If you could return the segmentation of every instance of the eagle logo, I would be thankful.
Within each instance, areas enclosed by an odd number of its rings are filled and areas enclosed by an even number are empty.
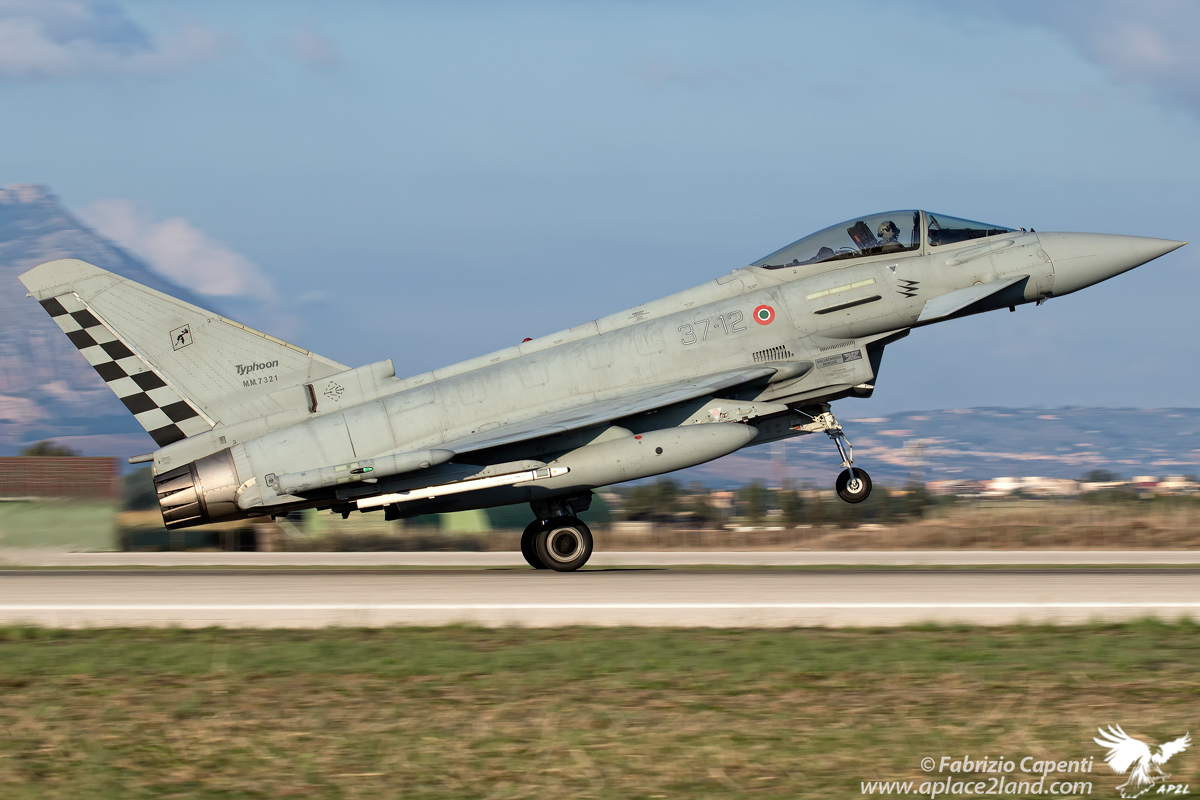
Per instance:
[[[1170,778],[1161,768],[1172,756],[1186,749],[1191,743],[1190,733],[1159,746],[1150,745],[1125,733],[1119,725],[1110,725],[1107,731],[1100,727],[1100,737],[1092,740],[1109,751],[1104,760],[1118,774],[1130,773],[1129,780],[1116,788],[1122,798],[1135,798],[1144,794],[1156,785]]]

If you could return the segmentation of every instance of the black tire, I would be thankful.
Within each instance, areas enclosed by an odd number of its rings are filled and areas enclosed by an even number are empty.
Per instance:
[[[537,552],[536,537],[543,530],[544,520],[534,520],[525,529],[521,538],[521,552],[528,564],[535,569],[547,569]]]
[[[852,482],[850,469],[844,470],[838,477],[836,483],[836,492],[844,502],[855,504],[866,500],[872,491],[872,482],[867,472],[861,469],[855,468],[853,472],[854,481]]]
[[[593,538],[589,528],[577,517],[558,517],[549,521],[543,530],[538,533],[535,538],[538,556],[547,568],[555,571],[566,572],[578,570],[588,561],[593,549]]]

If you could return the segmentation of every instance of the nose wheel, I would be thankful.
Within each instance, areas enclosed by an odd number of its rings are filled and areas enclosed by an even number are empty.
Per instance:
[[[867,499],[872,489],[871,479],[865,470],[853,467],[853,448],[845,435],[842,427],[830,410],[828,405],[823,405],[821,414],[813,415],[801,410],[797,412],[809,418],[810,422],[795,426],[792,430],[802,430],[808,432],[824,431],[833,442],[842,460],[843,472],[839,474],[835,484],[836,493],[844,501],[850,503],[859,503]]]
[[[872,488],[872,482],[866,471],[859,469],[854,470],[846,469],[839,474],[835,486],[838,496],[844,501],[852,504],[861,502],[869,496]]]

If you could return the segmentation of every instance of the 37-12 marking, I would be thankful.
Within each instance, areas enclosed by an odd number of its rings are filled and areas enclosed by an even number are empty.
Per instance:
[[[692,323],[681,325],[677,330],[683,334],[682,344],[686,346],[707,340],[707,335],[710,329],[710,320],[706,318]],[[747,327],[737,327],[743,321],[743,315],[741,311],[734,311],[727,314],[721,314],[715,318],[717,323],[726,335],[747,330]],[[703,332],[697,337],[695,327],[703,324]]]

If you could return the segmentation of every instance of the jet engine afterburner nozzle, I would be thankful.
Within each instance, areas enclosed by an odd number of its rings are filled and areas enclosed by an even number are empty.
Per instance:
[[[154,483],[165,527],[170,530],[223,521],[246,518],[246,514],[237,506],[236,493],[240,484],[231,451],[227,449],[156,476]]]

